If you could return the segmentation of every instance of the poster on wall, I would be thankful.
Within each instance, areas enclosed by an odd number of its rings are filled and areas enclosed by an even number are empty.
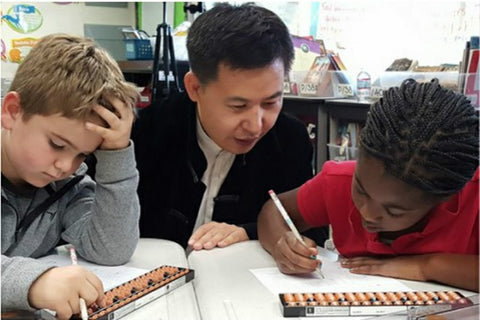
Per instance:
[[[6,25],[16,32],[24,34],[32,33],[34,31],[40,28],[43,22],[43,17],[40,11],[34,5],[22,4],[13,5],[9,10],[7,10],[6,14],[1,17],[2,21],[5,21]]]
[[[11,46],[8,52],[8,57],[10,62],[17,63],[21,63],[30,51],[33,46],[37,43],[39,39],[35,38],[17,38],[11,40]]]
[[[24,4],[14,4],[1,17],[2,24],[8,27],[15,32],[23,35],[31,33],[39,29],[43,23],[43,16],[40,11],[34,5]],[[8,48],[2,38],[2,61],[8,61],[14,63],[21,63],[39,39],[31,37],[22,37],[18,38],[14,37],[10,39]]]
[[[6,48],[5,44],[3,40],[3,39],[0,40],[1,42],[1,61],[5,61],[5,62],[7,61]]]

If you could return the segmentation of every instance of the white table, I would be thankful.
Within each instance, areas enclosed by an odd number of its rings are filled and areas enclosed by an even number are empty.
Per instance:
[[[122,318],[122,320],[194,320],[201,319],[193,286],[192,280],[147,304],[127,315]],[[119,268],[126,267],[130,267],[147,270],[145,272],[164,265],[168,265],[188,268],[188,264],[185,251],[180,245],[174,242],[165,240],[142,238],[139,242],[135,251],[129,262]],[[107,271],[104,267],[91,264],[79,259],[79,264],[95,272],[95,267],[97,271],[114,279],[117,272],[124,272],[122,278],[127,278],[123,280],[118,279],[119,283],[114,286],[125,282],[135,277],[130,275],[132,269],[125,268],[119,271],[115,268]],[[61,259],[58,265],[65,263],[65,259],[69,262],[67,245],[57,248],[58,257],[54,255],[41,258],[47,260]],[[134,270],[135,274],[143,274],[142,270]]]
[[[184,285],[157,299],[121,319],[130,320],[191,320],[201,319],[193,286],[191,281]],[[142,238],[139,242],[133,256],[126,266],[147,269],[153,269],[162,265],[169,265],[189,268],[184,249],[178,244],[168,240]]]
[[[216,248],[211,250],[193,251],[188,258],[190,268],[195,270],[194,286],[202,319],[207,320],[264,320],[283,319],[279,297],[271,292],[251,273],[248,269],[274,267],[275,263],[272,257],[263,249],[258,241],[249,241],[235,244],[226,248]],[[476,293],[431,283],[401,280],[401,281],[413,290],[435,291],[442,290],[453,290],[458,291],[468,297]],[[323,318],[315,318],[321,320]]]

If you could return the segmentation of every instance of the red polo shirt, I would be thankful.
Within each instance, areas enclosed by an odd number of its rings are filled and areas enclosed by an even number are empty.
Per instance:
[[[302,186],[297,194],[297,201],[299,209],[306,222],[312,226],[321,226],[330,224],[332,227],[334,244],[340,254],[347,257],[373,255],[396,255],[438,253],[479,254],[479,170],[476,171],[471,181],[467,183],[463,189],[449,200],[433,208],[426,226],[423,231],[403,235],[396,239],[389,245],[379,242],[378,233],[369,233],[362,226],[359,212],[356,208],[351,197],[351,188],[355,167],[355,161],[341,162],[328,161],[324,165],[321,172]]]

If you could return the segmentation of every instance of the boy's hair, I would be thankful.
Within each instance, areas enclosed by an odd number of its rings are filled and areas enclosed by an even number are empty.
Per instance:
[[[437,78],[428,83],[418,83],[411,79],[403,81],[400,87],[391,88],[383,94],[383,98],[371,106],[365,126],[361,133],[360,142],[362,150],[384,162],[386,172],[418,188],[431,195],[442,196],[452,195],[462,189],[472,177],[479,164],[479,122],[478,113],[466,97],[453,91],[441,87]]]
[[[25,121],[35,114],[46,116],[59,113],[68,118],[85,120],[90,116],[95,104],[100,104],[112,110],[107,99],[108,95],[117,97],[133,109],[138,98],[138,94],[134,85],[125,82],[123,75],[116,62],[106,51],[98,47],[92,39],[85,38],[64,34],[52,34],[42,38],[32,49],[18,69],[9,90],[19,93]]]
[[[278,59],[282,60],[286,74],[290,70],[294,54],[292,41],[287,27],[277,15],[267,9],[247,3],[240,6],[233,6],[222,2],[199,16],[193,23],[189,30],[187,40],[187,46],[190,65],[192,71],[197,76],[201,83],[205,84],[217,78],[218,68],[221,63],[233,69],[251,69],[265,67]]]

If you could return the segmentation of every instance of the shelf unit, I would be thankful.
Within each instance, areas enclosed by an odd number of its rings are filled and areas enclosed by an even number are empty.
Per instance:
[[[325,161],[329,160],[328,148],[328,144],[334,141],[339,121],[364,123],[366,119],[370,104],[374,101],[364,101],[360,102],[353,99],[342,99],[311,97],[291,96],[285,95],[283,104],[284,111],[293,115],[303,121],[308,126],[312,119],[316,119],[314,134],[315,134],[314,145],[315,148],[314,157],[315,168],[316,172],[320,171]]]

